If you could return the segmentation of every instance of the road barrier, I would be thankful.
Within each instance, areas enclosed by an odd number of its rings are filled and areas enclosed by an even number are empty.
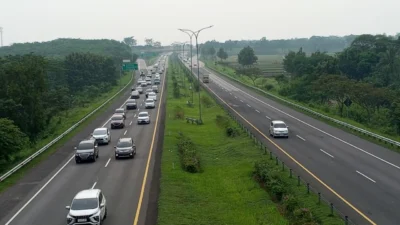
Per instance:
[[[259,88],[246,84],[239,80],[219,71],[207,66],[207,68],[218,74],[222,75],[238,83],[247,87],[255,90],[262,93],[262,94],[266,95],[283,102],[289,105],[293,106],[309,113],[315,116],[317,116],[335,123],[352,130],[356,131],[360,133],[376,139],[379,141],[382,141],[393,146],[397,146],[398,149],[400,146],[400,142],[391,139],[377,134],[369,131],[336,119],[330,117],[320,113],[314,111],[308,108],[298,104],[296,104],[292,102],[275,95],[267,92]]]
[[[268,151],[265,143],[265,139],[251,128],[245,125],[245,122],[240,119],[235,112],[234,112],[215,95],[214,93],[210,92],[206,85],[201,82],[200,83],[204,90],[208,92],[213,99],[222,106],[222,107],[228,114],[238,125],[246,134],[249,138],[253,139],[255,144],[263,151],[265,156],[269,157],[270,160],[275,160],[276,166],[280,166],[282,169],[282,171],[288,171],[288,175],[289,177],[297,180],[297,186],[299,187],[303,184],[306,188],[306,193],[309,194],[312,192],[318,196],[317,204],[321,204],[321,202],[325,202],[330,208],[330,216],[339,215],[342,220],[344,225],[353,225],[357,224],[350,220],[348,216],[341,212],[333,203],[323,196],[321,192],[311,186],[309,182],[305,181],[301,176],[296,174],[294,170],[289,167],[276,155],[272,151]],[[182,66],[190,73],[190,69],[180,60],[181,66]],[[192,76],[197,76],[194,70]]]
[[[93,111],[89,113],[79,121],[64,132],[56,138],[34,153],[26,159],[24,160],[9,171],[4,174],[0,177],[0,182],[2,182],[7,178],[24,166],[30,162],[42,153],[48,149],[73,130],[92,115],[102,108],[105,105],[118,95],[128,87],[134,77],[133,73],[132,76],[129,82],[120,90],[114,95],[107,100],[101,105]]]

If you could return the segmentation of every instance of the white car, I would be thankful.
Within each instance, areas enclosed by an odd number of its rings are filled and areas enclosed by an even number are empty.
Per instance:
[[[270,123],[270,127],[269,131],[270,135],[271,136],[275,138],[276,137],[284,137],[288,138],[289,136],[289,132],[288,128],[290,128],[282,121],[278,120],[274,120]]]
[[[111,136],[110,131],[108,128],[96,128],[91,135],[92,138],[95,139],[96,139],[97,143],[102,144],[109,144],[111,140]]]
[[[155,108],[155,101],[152,99],[146,99],[145,103],[145,107],[146,109],[149,108]]]
[[[66,206],[66,209],[70,211],[67,216],[67,225],[77,225],[84,224],[99,225],[106,219],[107,215],[107,205],[105,197],[100,189],[86,189],[88,190],[83,190],[76,194],[70,206]]]
[[[160,79],[160,75],[158,74],[156,74],[155,77],[155,79]]]
[[[153,99],[151,100],[157,101],[157,96],[155,92],[152,92],[148,93],[148,99]]]
[[[150,124],[150,116],[148,112],[140,112],[138,116],[138,118],[137,123],[140,124],[144,123],[149,124]]]

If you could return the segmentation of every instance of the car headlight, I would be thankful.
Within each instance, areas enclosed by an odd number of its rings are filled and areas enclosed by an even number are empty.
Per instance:
[[[90,155],[94,155],[94,152],[91,152]]]
[[[94,219],[94,222],[99,222],[100,220],[100,210],[99,212],[95,214],[91,217],[93,221]]]
[[[67,218],[67,224],[70,224],[74,222],[74,218],[72,218],[68,213]]]
[[[79,153],[74,154],[77,156],[79,156]]]

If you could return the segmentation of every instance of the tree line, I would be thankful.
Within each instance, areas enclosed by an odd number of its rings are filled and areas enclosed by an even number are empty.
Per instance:
[[[0,81],[2,85],[0,92],[0,172],[7,165],[22,158],[21,152],[34,146],[40,140],[52,135],[57,127],[63,122],[62,118],[67,118],[70,111],[76,107],[86,107],[95,98],[108,91],[116,85],[120,75],[119,67],[122,59],[131,56],[127,44],[124,48],[111,50],[116,46],[112,43],[105,46],[100,46],[92,52],[74,52],[76,46],[69,49],[63,49],[59,54],[65,54],[65,57],[54,56],[47,48],[51,48],[45,45],[45,49],[40,53],[50,52],[50,57],[34,53],[9,55],[0,57]],[[23,52],[18,46],[9,52]],[[104,48],[104,53],[98,54]]]
[[[341,116],[350,118],[358,122],[378,128],[385,133],[393,135],[400,135],[400,39],[383,35],[361,35],[354,39],[350,46],[339,53],[332,55],[317,51],[307,56],[301,47],[297,52],[292,51],[287,54],[283,62],[286,70],[291,73],[292,79],[282,76],[275,77],[280,85],[280,94],[307,103],[321,105],[328,111],[334,108],[334,112]]]
[[[319,51],[324,52],[329,52],[333,53],[342,51],[346,48],[349,47],[358,35],[348,35],[346,36],[313,36],[309,38],[279,39],[281,40],[268,40],[265,36],[258,40],[230,40],[223,42],[219,42],[214,40],[205,42],[205,43],[200,45],[201,48],[208,48],[212,47],[215,49],[223,48],[230,55],[236,55],[243,48],[249,46],[254,49],[256,55],[284,55],[291,51],[297,51],[300,47],[305,52],[309,54],[313,52]],[[395,36],[397,39],[398,35]]]

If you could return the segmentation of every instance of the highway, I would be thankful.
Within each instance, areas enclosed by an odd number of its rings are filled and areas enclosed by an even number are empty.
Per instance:
[[[200,63],[200,74],[210,73],[210,83],[205,84],[209,91],[221,99],[228,109],[234,113],[241,121],[281,159],[298,174],[324,195],[341,211],[357,224],[399,224],[400,215],[397,211],[400,204],[400,198],[398,194],[400,189],[400,155],[392,151],[310,117],[265,97],[260,94],[221,75],[217,75]],[[269,136],[269,125],[271,120],[284,120],[289,127],[290,137],[286,139],[273,138]],[[192,69],[197,77],[197,68]]]
[[[109,120],[115,108],[124,107],[126,101],[130,96],[130,89],[100,117],[65,145],[56,152],[57,158],[51,157],[40,164],[29,173],[16,185],[10,188],[0,196],[0,211],[4,212],[0,218],[0,224],[5,225],[50,225],[66,224],[66,216],[68,212],[64,207],[70,204],[76,193],[83,189],[98,188],[102,190],[106,198],[108,214],[107,219],[101,224],[120,225],[145,224],[146,212],[146,205],[149,200],[149,184],[151,180],[152,167],[154,163],[154,153],[157,143],[156,127],[163,112],[160,108],[161,102],[166,101],[163,96],[165,71],[161,78],[162,82],[160,86],[155,109],[144,109],[144,93],[139,97],[137,110],[128,110],[124,128],[111,130],[112,142],[108,145],[100,145],[100,154],[98,160],[93,163],[76,164],[74,158],[74,148],[84,137],[88,138],[93,129],[99,127],[110,127]],[[120,137],[133,137],[137,148],[137,153],[134,159],[126,159],[114,160],[114,147]],[[148,111],[152,122],[148,125],[137,125],[137,116],[140,111]],[[145,61],[138,58],[139,69],[147,71]],[[29,189],[22,189],[19,187],[29,184],[29,180],[33,180]],[[57,167],[53,166],[52,159],[57,160]],[[15,199],[19,200],[17,204],[12,204]],[[35,180],[35,177],[41,177],[41,180]],[[142,185],[145,179],[146,186]]]

